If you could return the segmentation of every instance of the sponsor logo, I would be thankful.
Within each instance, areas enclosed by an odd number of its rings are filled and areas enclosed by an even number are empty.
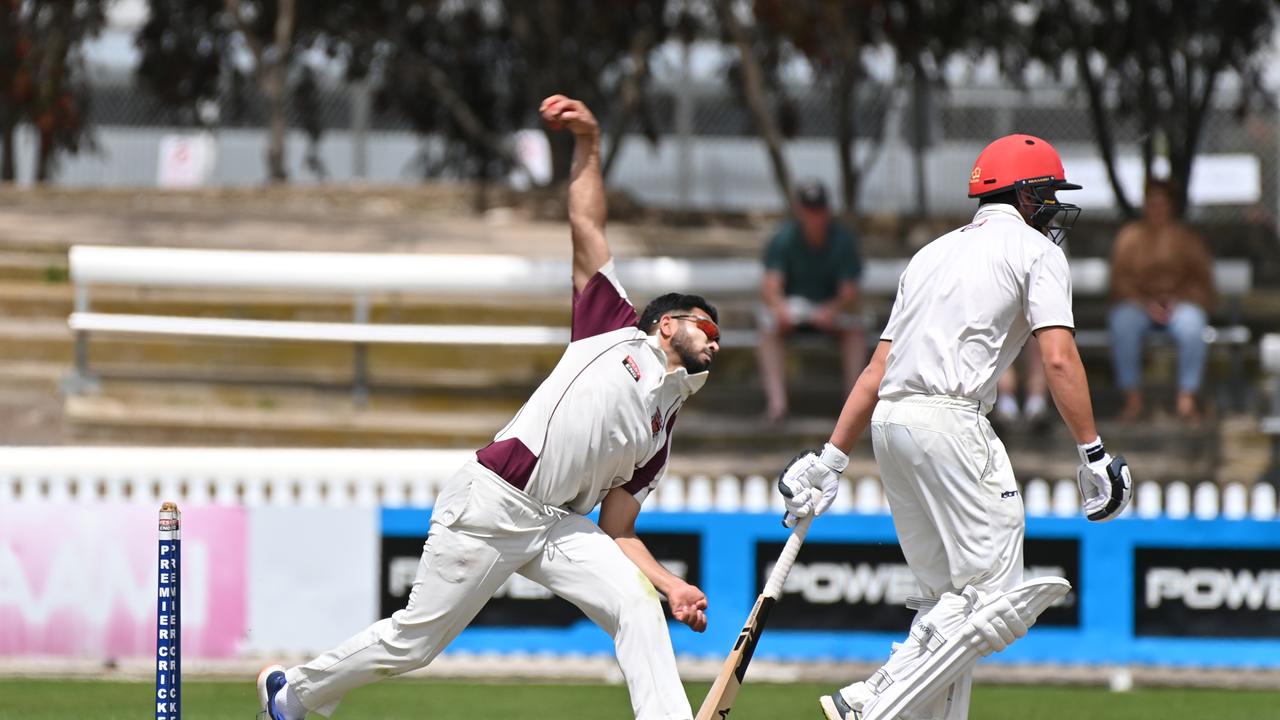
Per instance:
[[[530,579],[513,573],[498,589],[476,617],[471,625],[485,627],[569,627],[581,622],[589,622],[581,610]],[[421,537],[383,536],[382,541],[381,582],[381,615],[386,618],[407,605],[421,560],[423,542]],[[701,545],[700,535],[692,533],[641,532],[640,537],[664,567],[695,585],[702,582],[700,571]]]
[[[636,382],[640,381],[641,374],[638,365],[632,357],[628,355],[622,361],[623,366]]]
[[[1005,491],[1001,493],[1001,498],[1006,499],[1015,497],[1019,494],[1017,490],[1008,490],[1010,491]]]
[[[659,434],[663,427],[663,418],[661,414],[658,410],[655,410],[651,418],[651,425],[653,436],[655,437]]]
[[[1137,636],[1280,637],[1280,551],[1268,549],[1213,548],[1140,548],[1135,548],[1134,571],[1134,628]]]
[[[977,182],[981,177],[982,172],[980,167],[976,166],[972,170],[970,177],[970,182]]]
[[[824,543],[810,542],[803,547],[783,587],[783,599],[772,611],[770,626],[793,629],[872,631],[900,631],[911,624],[916,612],[906,607],[907,597],[919,594],[919,586],[898,545],[869,543]],[[1028,539],[1024,547],[1027,560],[1025,578],[1050,576],[1063,577],[1073,584],[1073,591],[1042,613],[1037,624],[1062,627],[1078,626],[1079,545],[1077,541]],[[763,585],[782,547],[781,543],[757,542],[757,587]]]
[[[883,603],[904,605],[908,597],[918,591],[914,576],[906,564],[848,563],[814,562],[816,563],[795,563],[782,592],[798,594],[805,602],[826,605],[838,603],[854,604],[865,603],[874,604]]]
[[[1158,608],[1167,602],[1180,603],[1191,609],[1198,610],[1242,609],[1280,611],[1280,570],[1267,570],[1256,573],[1247,569],[1236,570],[1231,568],[1201,567],[1188,568],[1170,567],[1153,567],[1146,571],[1144,601],[1147,608]]]

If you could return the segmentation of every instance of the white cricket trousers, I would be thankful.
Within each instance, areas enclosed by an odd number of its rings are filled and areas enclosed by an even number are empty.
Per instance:
[[[1024,507],[1006,451],[976,400],[938,395],[911,395],[878,401],[871,422],[873,446],[893,520],[906,561],[927,596],[936,598],[947,592],[958,593],[969,584],[985,594],[1008,590],[1022,581],[1023,566]]]
[[[612,637],[637,720],[691,720],[692,712],[678,674],[666,622],[655,588],[609,536],[587,517],[538,503],[474,461],[466,463],[447,483],[436,502],[418,571],[406,606],[310,662],[287,670],[288,684],[307,708],[328,717],[348,690],[423,667],[433,660],[466,626],[513,572],[538,582],[575,605]],[[483,708],[476,708],[477,717],[485,717]]]
[[[959,595],[968,585],[985,594],[1006,591],[1022,581],[1024,517],[1022,500],[1004,447],[977,402],[970,399],[935,395],[911,395],[878,401],[871,422],[873,446],[901,549],[925,596],[939,601],[935,608],[918,612],[907,640],[870,679],[841,689],[847,699],[865,702],[887,682],[918,682],[910,672],[922,651],[915,628],[927,614],[936,625],[963,621],[964,596]],[[972,672],[971,666],[948,688],[928,688],[925,696],[909,717],[923,720],[967,720]]]

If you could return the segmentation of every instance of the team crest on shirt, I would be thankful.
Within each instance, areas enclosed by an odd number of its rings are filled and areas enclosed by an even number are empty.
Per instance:
[[[621,361],[627,371],[637,383],[640,379],[641,375],[638,365],[632,357],[628,355]]]
[[[653,436],[655,437],[659,434],[663,427],[663,418],[661,414],[658,410],[655,410],[651,418],[651,425]]]

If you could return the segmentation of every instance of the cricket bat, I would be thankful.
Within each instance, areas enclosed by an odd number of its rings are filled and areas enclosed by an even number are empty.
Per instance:
[[[739,691],[746,671],[767,621],[770,610],[779,598],[785,580],[791,569],[813,519],[812,515],[801,519],[794,528],[766,583],[722,668],[696,716],[696,720],[721,720],[727,717]]]

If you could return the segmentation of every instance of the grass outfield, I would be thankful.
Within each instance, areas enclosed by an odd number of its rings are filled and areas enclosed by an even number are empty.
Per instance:
[[[499,720],[625,720],[632,717],[625,689],[619,686],[584,685],[470,684],[396,679],[352,692],[334,720]],[[979,687],[974,690],[971,717],[977,720],[1162,720],[1199,716],[1216,720],[1256,720],[1274,717],[1280,704],[1280,691],[1144,689],[1118,694],[1103,689],[1023,686]],[[135,720],[151,717],[151,686],[146,683],[39,680],[0,680],[0,720],[50,720],[54,719]],[[781,720],[821,718],[815,698],[830,687],[804,684],[774,685],[760,683],[746,685],[732,713],[733,720]],[[247,720],[256,716],[256,693],[252,681],[243,683],[189,682],[184,685],[183,709],[186,720]],[[692,683],[687,687],[695,709],[708,686]]]

